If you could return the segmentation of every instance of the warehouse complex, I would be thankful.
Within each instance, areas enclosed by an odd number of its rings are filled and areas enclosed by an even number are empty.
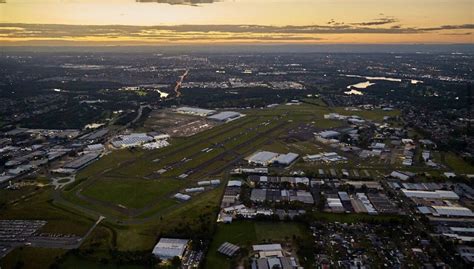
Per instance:
[[[294,153],[281,154],[268,151],[259,151],[246,158],[249,164],[254,165],[264,166],[268,166],[273,164],[276,165],[280,165],[287,166],[293,163],[299,156],[298,154]]]
[[[179,257],[179,258],[183,257],[184,254],[188,246],[188,244],[189,240],[181,239],[165,238],[161,238],[160,240],[155,246],[152,252],[154,256],[158,257],[163,260],[169,260],[175,257]]]
[[[92,152],[83,155],[75,159],[68,163],[63,166],[64,169],[69,169],[75,171],[79,170],[85,167],[100,157],[101,153],[97,152]]]
[[[244,116],[243,114],[237,112],[229,111],[224,111],[219,113],[208,117],[208,119],[217,121],[222,122],[227,122],[235,120],[240,118]]]

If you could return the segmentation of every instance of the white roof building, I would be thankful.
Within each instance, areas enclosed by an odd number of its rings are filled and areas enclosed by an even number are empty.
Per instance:
[[[242,183],[241,181],[237,180],[229,180],[227,186],[230,187],[241,187]]]
[[[340,133],[336,131],[332,131],[331,130],[327,131],[323,131],[319,133],[319,136],[326,139],[338,137],[340,134]]]
[[[114,141],[112,143],[114,147],[118,148],[135,147],[154,140],[154,138],[144,133],[135,133],[128,135],[124,135],[118,136],[118,138]]]
[[[438,190],[434,191],[426,191],[410,190],[402,189],[402,191],[406,197],[413,198],[437,199],[456,200],[460,198],[455,192],[451,191]]]
[[[298,154],[294,153],[288,153],[286,154],[282,154],[277,157],[274,161],[276,163],[283,165],[288,165],[294,162],[299,156]]]
[[[185,189],[185,192],[188,193],[192,193],[201,192],[205,191],[205,188],[203,187],[198,187],[194,188],[189,188]]]
[[[432,208],[437,212],[435,213],[441,216],[447,216],[466,217],[474,217],[474,213],[468,208],[464,207],[446,206],[432,206]]]
[[[410,175],[405,174],[397,171],[393,171],[390,175],[391,177],[398,178],[398,179],[406,181],[407,180],[410,178]]]
[[[163,260],[168,260],[177,257],[181,258],[186,250],[189,240],[180,239],[166,238],[161,238],[159,242],[155,246],[152,252],[154,256],[156,256]]]
[[[191,199],[191,196],[184,194],[180,193],[176,193],[174,196],[174,198],[175,198],[182,201],[187,201]]]
[[[86,148],[87,151],[101,151],[105,150],[104,145],[100,144],[91,144],[93,145],[88,145]]]
[[[229,111],[225,111],[208,117],[209,119],[218,121],[225,122],[231,121],[239,118],[243,116],[243,115],[237,112]]]
[[[281,244],[264,244],[260,245],[254,245],[252,246],[254,251],[281,251],[282,249],[282,248]]]
[[[247,158],[249,164],[255,164],[265,166],[269,165],[280,155],[277,153],[266,151],[259,151],[252,155]]]

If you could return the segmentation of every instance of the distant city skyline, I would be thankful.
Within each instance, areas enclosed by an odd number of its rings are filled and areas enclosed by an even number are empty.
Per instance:
[[[472,0],[452,0],[448,1],[436,0],[364,0],[360,1],[342,0],[221,0],[112,0],[108,1],[86,0],[8,0],[0,2],[0,45],[83,44],[89,45],[128,44],[167,44],[180,43],[187,44],[226,43],[327,44],[369,44],[389,43],[393,44],[428,43],[473,43],[474,21]]]

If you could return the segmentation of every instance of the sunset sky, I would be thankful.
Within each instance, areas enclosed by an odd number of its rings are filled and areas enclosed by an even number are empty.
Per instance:
[[[98,45],[121,44],[217,43],[416,43],[473,43],[474,21],[474,0],[225,0],[219,1],[205,0],[17,0],[0,0],[0,45],[75,44],[93,44]]]

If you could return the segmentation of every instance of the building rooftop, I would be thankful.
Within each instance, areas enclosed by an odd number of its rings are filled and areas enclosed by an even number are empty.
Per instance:
[[[189,240],[182,239],[166,238],[161,238],[160,240],[155,246],[152,252],[154,256],[156,256],[162,259],[170,259],[177,256],[178,257],[182,257],[186,249]]]
[[[274,159],[278,157],[278,153],[271,152],[267,151],[259,151],[249,157],[248,156],[248,161],[252,163],[265,164],[267,164],[271,163]]]
[[[223,121],[227,121],[238,118],[243,115],[237,112],[229,111],[225,111],[214,115],[207,117],[212,120]]]
[[[285,154],[282,154],[277,157],[274,162],[281,164],[285,164],[286,165],[290,164],[296,160],[299,156],[298,154],[294,153],[289,153]]]
[[[240,249],[241,248],[237,246],[228,242],[224,242],[218,249],[218,252],[227,256],[231,257],[235,255]]]

